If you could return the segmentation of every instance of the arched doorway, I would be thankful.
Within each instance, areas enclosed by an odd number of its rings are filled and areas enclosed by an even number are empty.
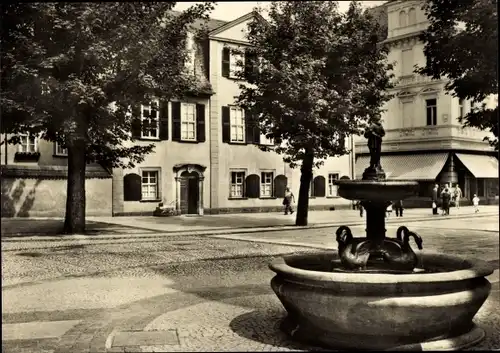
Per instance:
[[[203,173],[207,167],[197,164],[179,164],[174,166],[175,179],[176,183],[176,209],[180,211],[181,214],[191,214],[204,215],[204,190],[203,186],[204,182],[204,175]]]
[[[199,183],[199,174],[194,171],[189,172],[185,171],[181,173],[180,184],[180,204],[181,214],[199,214],[199,196],[200,192]]]

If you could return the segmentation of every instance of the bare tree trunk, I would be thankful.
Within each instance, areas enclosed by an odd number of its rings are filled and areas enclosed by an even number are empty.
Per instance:
[[[314,154],[312,150],[307,150],[303,159],[301,169],[301,174],[299,194],[297,207],[296,226],[307,226],[308,222],[309,191],[312,177],[312,171],[314,160]]]
[[[85,230],[85,210],[86,206],[85,189],[85,172],[86,168],[85,149],[85,140],[81,137],[71,137],[67,143],[68,153],[68,168],[67,191],[66,212],[65,216],[64,231],[65,234],[74,234],[83,233]]]

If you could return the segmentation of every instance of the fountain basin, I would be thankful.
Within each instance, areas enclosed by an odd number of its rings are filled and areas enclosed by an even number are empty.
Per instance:
[[[295,338],[313,344],[336,349],[425,349],[459,349],[476,343],[485,336],[482,330],[474,326],[472,320],[489,295],[491,285],[485,277],[494,272],[492,266],[482,260],[467,260],[453,256],[427,253],[422,255],[425,272],[402,274],[345,272],[332,272],[332,265],[339,261],[336,253],[319,253],[303,255],[290,255],[269,265],[276,274],[270,284],[288,313],[288,317],[282,324],[282,328]]]
[[[338,190],[338,194],[345,199],[378,202],[383,202],[401,200],[415,195],[418,190],[418,182],[406,180],[385,180],[381,181],[363,180],[337,180]]]

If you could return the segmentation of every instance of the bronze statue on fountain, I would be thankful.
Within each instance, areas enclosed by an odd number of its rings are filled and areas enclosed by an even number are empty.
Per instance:
[[[362,181],[358,182],[359,190],[351,190],[350,195],[358,193],[361,204],[365,209],[367,221],[366,237],[354,238],[350,229],[346,226],[339,227],[336,233],[339,256],[344,269],[367,271],[373,270],[377,271],[400,272],[411,272],[418,264],[417,258],[409,243],[410,236],[414,239],[419,249],[422,249],[422,240],[420,236],[403,226],[398,229],[396,238],[386,238],[385,219],[385,210],[391,201],[385,197],[373,197],[363,192],[363,185],[372,184],[369,188],[373,189],[373,184],[384,183],[386,176],[380,161],[381,153],[382,139],[385,135],[385,131],[378,116],[365,131],[364,137],[368,139],[368,145],[370,153],[370,165],[364,170]]]

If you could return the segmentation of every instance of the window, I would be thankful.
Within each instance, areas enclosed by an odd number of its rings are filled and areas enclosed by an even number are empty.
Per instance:
[[[20,143],[18,147],[18,152],[30,153],[34,153],[37,152],[37,139],[36,135],[28,133],[26,134],[21,134],[20,137]]]
[[[187,33],[186,42],[186,49],[187,53],[186,64],[186,69],[189,75],[194,75],[195,71],[195,48],[194,37],[193,33],[189,32]]]
[[[261,185],[260,189],[261,193],[260,197],[272,197],[273,195],[273,187],[274,173],[272,172],[261,172]]]
[[[67,148],[64,148],[63,145],[59,144],[56,140],[55,145],[55,155],[58,156],[66,156],[68,155],[68,151]]]
[[[403,128],[408,128],[413,126],[413,103],[411,102],[403,102]]]
[[[405,11],[401,11],[399,14],[399,27],[405,27],[407,24],[406,17],[406,13]]]
[[[432,125],[437,125],[437,100],[435,99],[427,99],[426,102],[426,107],[427,125],[431,126]]]
[[[244,63],[244,55],[240,53],[230,53],[230,69],[229,74],[230,78],[239,78],[239,74],[240,76],[243,71]],[[241,60],[241,64],[237,63]]]
[[[244,142],[245,125],[244,116],[244,112],[241,108],[235,107],[230,107],[230,142]]]
[[[150,139],[155,139],[159,138],[159,103],[156,99],[155,101],[151,102],[149,106],[141,105],[141,121],[142,123],[141,138]]]
[[[334,197],[338,196],[338,187],[335,183],[338,179],[339,181],[339,174],[337,173],[330,173],[328,176],[328,196],[330,197]]]
[[[405,76],[413,74],[413,50],[411,49],[407,49],[402,51],[402,75]]]
[[[232,171],[231,174],[230,195],[231,198],[241,198],[244,196],[244,192],[245,172],[243,171]]]
[[[459,99],[459,118],[465,117],[464,116],[464,101],[463,99]]]
[[[189,103],[181,103],[181,140],[187,140],[196,141],[196,105]]]
[[[142,170],[142,180],[141,184],[142,200],[159,200],[159,170]]]
[[[408,23],[409,25],[413,25],[416,24],[416,10],[415,8],[411,8],[408,13]]]
[[[265,134],[261,134],[260,139],[260,144],[265,145],[274,145],[274,139],[270,138],[267,138]]]

